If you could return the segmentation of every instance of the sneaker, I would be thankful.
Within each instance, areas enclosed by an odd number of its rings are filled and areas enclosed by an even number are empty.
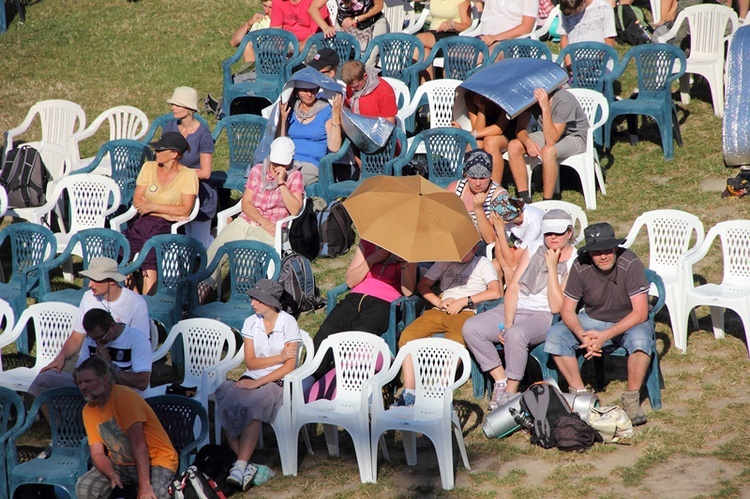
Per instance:
[[[37,457],[37,459],[46,459],[50,457],[52,450],[52,444],[48,444],[45,448]]]
[[[256,475],[258,470],[258,466],[252,463],[248,463],[246,467],[242,478],[241,487],[243,491],[248,491],[253,484],[253,481]]]
[[[269,467],[265,465],[254,465],[258,468],[252,481],[253,486],[257,486],[262,485],[272,478],[276,476],[276,473]]]
[[[641,407],[640,400],[640,395],[639,391],[625,391],[622,395],[621,400],[623,408],[634,426],[645,424],[647,420],[646,416]]]
[[[413,406],[415,402],[415,396],[413,393],[402,391],[397,398],[394,405],[398,407],[404,406],[405,407]]]
[[[245,471],[250,466],[244,467],[235,464],[231,469],[227,478],[225,482],[234,487],[239,488],[243,488],[243,478]]]
[[[507,401],[509,397],[504,396],[506,388],[506,383],[502,382],[495,382],[494,385],[492,394],[491,399],[489,403],[489,410],[492,411]],[[499,402],[502,398],[505,402]]]

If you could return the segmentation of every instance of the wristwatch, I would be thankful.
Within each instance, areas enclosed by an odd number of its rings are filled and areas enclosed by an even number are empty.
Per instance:
[[[472,308],[474,307],[474,303],[471,296],[470,295],[467,299],[467,306],[468,308]]]

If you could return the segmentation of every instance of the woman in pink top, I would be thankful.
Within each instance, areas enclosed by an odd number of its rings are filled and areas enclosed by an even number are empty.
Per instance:
[[[357,247],[352,261],[346,273],[346,283],[352,290],[344,299],[340,301],[326,318],[314,338],[315,352],[319,348],[323,340],[332,334],[345,331],[363,331],[381,335],[389,328],[390,303],[403,296],[411,296],[415,290],[417,265],[408,263],[384,249],[362,239]],[[314,377],[320,378],[332,367],[329,362],[323,361]]]
[[[288,31],[294,34],[299,42],[301,50],[308,38],[318,31],[319,27],[312,19],[308,11],[313,0],[272,0],[271,20],[270,27],[281,29]],[[328,9],[324,5],[320,10],[322,16],[326,23],[330,24]]]

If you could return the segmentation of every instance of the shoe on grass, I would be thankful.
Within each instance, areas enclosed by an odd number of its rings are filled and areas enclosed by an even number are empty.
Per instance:
[[[507,386],[505,382],[495,382],[494,385],[492,395],[489,404],[489,410],[492,411],[504,403],[499,400],[504,399],[506,403],[509,397],[504,397],[505,391]]]
[[[646,416],[641,407],[640,400],[640,395],[639,391],[625,391],[622,395],[621,400],[623,408],[634,426],[645,424],[647,420]]]
[[[243,474],[241,487],[243,491],[248,491],[253,484],[253,481],[256,475],[258,470],[258,466],[252,463],[248,463],[245,469]]]
[[[235,464],[231,469],[227,478],[226,481],[231,486],[242,489],[243,487],[243,478],[246,468],[246,466]]]

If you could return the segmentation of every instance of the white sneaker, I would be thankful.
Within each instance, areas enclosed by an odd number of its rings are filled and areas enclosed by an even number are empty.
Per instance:
[[[505,392],[506,388],[506,383],[502,382],[495,382],[494,385],[492,394],[491,399],[489,403],[489,410],[492,411],[496,409],[500,405],[500,400]]]
[[[243,478],[246,468],[235,464],[231,469],[227,478],[226,482],[230,485],[237,488],[243,488]]]
[[[243,491],[248,491],[253,484],[253,479],[254,479],[259,468],[255,464],[249,463],[245,469],[244,474],[242,478],[242,485],[241,487]]]

